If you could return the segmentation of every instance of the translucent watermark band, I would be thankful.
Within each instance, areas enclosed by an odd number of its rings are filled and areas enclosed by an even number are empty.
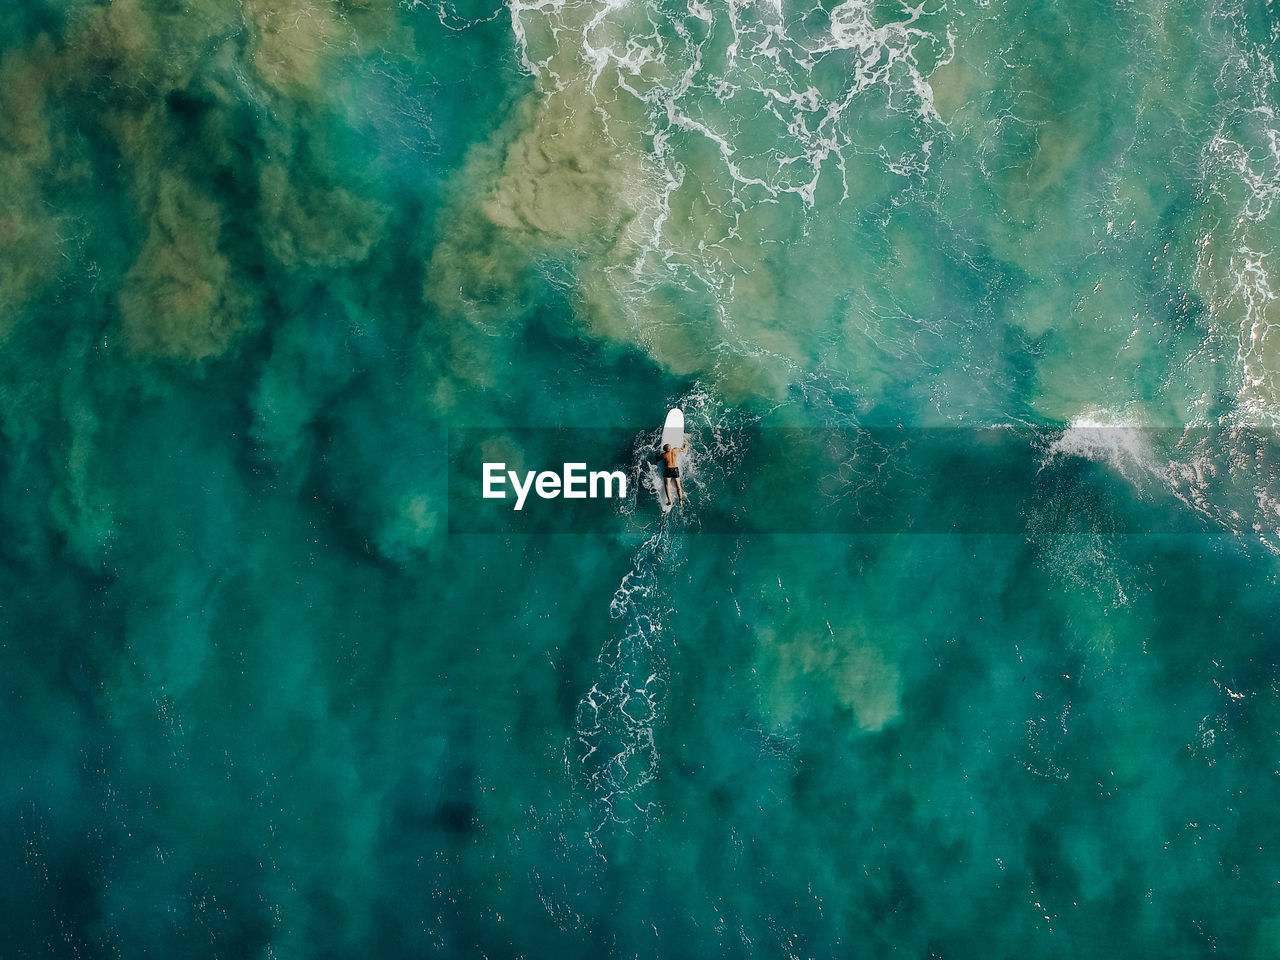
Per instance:
[[[449,431],[448,530],[456,534],[630,533],[670,521],[706,534],[801,533],[884,534],[1046,534],[1050,533],[1175,534],[1218,532],[1222,529],[1194,508],[1194,458],[1206,456],[1207,434],[1107,426],[1088,431],[1010,426],[983,428],[766,428],[750,425],[704,437],[692,426],[689,447],[676,458],[685,503],[680,504],[674,478],[665,478],[657,432],[620,428],[459,428]],[[1270,437],[1257,437],[1261,457],[1277,449]],[[675,505],[665,510],[668,493]]]

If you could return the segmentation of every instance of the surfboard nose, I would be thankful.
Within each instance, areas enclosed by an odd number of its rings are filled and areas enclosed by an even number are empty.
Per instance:
[[[678,447],[684,443],[684,416],[681,408],[672,408],[667,414],[662,433],[662,444]]]

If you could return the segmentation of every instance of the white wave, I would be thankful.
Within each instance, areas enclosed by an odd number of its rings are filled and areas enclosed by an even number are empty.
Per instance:
[[[665,282],[682,273],[721,295],[731,291],[733,268],[720,245],[737,237],[742,213],[753,205],[795,196],[805,208],[814,207],[823,178],[838,175],[843,197],[850,195],[846,174],[849,151],[880,158],[887,169],[909,179],[927,171],[933,134],[926,131],[910,155],[859,139],[861,126],[851,108],[863,101],[915,117],[925,131],[940,123],[921,61],[925,54],[931,68],[955,40],[950,32],[942,39],[920,26],[924,6],[905,9],[899,19],[884,24],[871,0],[847,0],[827,14],[818,7],[799,15],[774,0],[730,0],[726,3],[640,3],[618,0],[508,0],[513,35],[524,67],[546,97],[580,84],[591,91],[607,133],[616,132],[616,124],[641,128],[654,191],[629,230],[636,243],[628,273],[635,282]],[[673,224],[675,195],[683,194],[682,212],[694,197],[712,213],[701,231],[691,229],[688,216]]]
[[[1145,477],[1154,476],[1164,477],[1168,465],[1154,456],[1143,430],[1136,422],[1103,409],[1097,409],[1080,415],[1072,419],[1067,427],[1049,446],[1044,463],[1058,457],[1078,457],[1107,465],[1133,484],[1140,484]]]
[[[1252,40],[1244,22],[1250,14],[1241,3],[1225,0],[1213,14],[1223,57],[1215,83],[1221,117],[1200,153],[1199,175],[1206,204],[1206,221],[1197,244],[1195,283],[1207,307],[1209,330],[1191,362],[1212,364],[1227,381],[1235,401],[1231,410],[1197,424],[1199,431],[1185,442],[1170,470],[1170,487],[1190,508],[1236,534],[1255,534],[1267,547],[1280,553],[1280,482],[1271,437],[1280,423],[1280,290],[1273,276],[1275,239],[1280,228],[1280,120],[1274,108],[1277,76],[1272,46]]]

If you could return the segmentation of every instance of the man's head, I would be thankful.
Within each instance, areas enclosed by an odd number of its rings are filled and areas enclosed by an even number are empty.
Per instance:
[[[663,447],[663,451],[665,452],[669,452],[671,448],[669,444],[664,444]]]

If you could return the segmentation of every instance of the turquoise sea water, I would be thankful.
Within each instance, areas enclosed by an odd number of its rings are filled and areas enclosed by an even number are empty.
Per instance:
[[[1271,0],[826,2],[247,0],[19,0],[0,19],[0,957],[1280,957],[1280,627],[1275,596],[1280,565],[1280,294],[1280,9]],[[528,469],[605,456],[634,483],[578,532],[532,532],[497,513],[475,526],[457,486],[480,479],[449,453],[472,439]],[[651,488],[651,444],[668,406],[682,406],[694,437],[686,506],[665,516]]]

